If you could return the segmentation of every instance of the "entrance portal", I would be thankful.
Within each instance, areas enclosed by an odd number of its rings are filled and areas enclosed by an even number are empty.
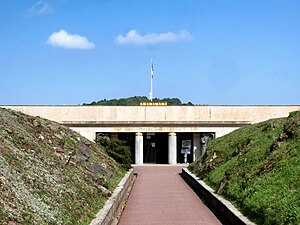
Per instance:
[[[144,136],[144,148],[143,152],[144,158],[144,163],[148,163],[167,164],[168,162],[168,134],[166,133],[145,133]]]

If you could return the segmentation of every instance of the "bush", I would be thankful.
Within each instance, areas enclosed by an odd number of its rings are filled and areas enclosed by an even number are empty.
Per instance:
[[[98,138],[97,136],[96,142],[105,148],[109,156],[113,158],[116,161],[121,164],[121,166],[125,168],[127,170],[131,168],[131,156],[130,147],[128,146],[126,146],[126,142],[121,140],[111,140],[107,137],[103,136],[99,136]]]

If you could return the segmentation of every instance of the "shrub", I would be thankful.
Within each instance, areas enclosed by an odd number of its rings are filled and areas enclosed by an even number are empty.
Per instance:
[[[105,148],[109,156],[113,158],[116,161],[121,164],[121,166],[125,168],[127,170],[131,168],[131,156],[130,147],[128,146],[126,146],[126,142],[121,140],[111,140],[107,137],[103,136],[99,136],[98,138],[97,136],[96,142]]]

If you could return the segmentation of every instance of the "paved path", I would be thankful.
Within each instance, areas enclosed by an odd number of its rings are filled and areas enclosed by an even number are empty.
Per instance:
[[[119,223],[119,225],[221,225],[221,224],[211,211],[202,203],[198,197],[179,175],[183,166],[161,166],[155,165],[151,166],[147,165],[145,166],[138,166],[134,167],[134,170],[138,175]]]

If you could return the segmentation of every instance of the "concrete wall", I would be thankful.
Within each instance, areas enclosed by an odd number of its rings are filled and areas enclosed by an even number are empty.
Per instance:
[[[242,121],[254,123],[266,120],[270,118],[285,117],[292,111],[300,110],[300,106],[0,106],[20,111],[31,115],[44,117],[58,122],[75,121],[158,121],[156,122],[165,121]]]
[[[187,183],[196,193],[202,200],[214,213],[224,224],[233,225],[257,225],[252,222],[238,211],[232,204],[221,196],[217,195],[213,189],[212,189],[201,180],[193,174],[186,168],[183,168],[181,175]]]
[[[289,115],[289,112],[300,110],[300,106],[0,106],[1,107],[13,109],[34,116],[38,116],[59,122],[70,127],[89,139],[94,140],[96,132],[113,132],[115,133],[126,132],[215,132],[217,137],[222,136],[246,124],[260,122],[272,118],[285,117]]]

